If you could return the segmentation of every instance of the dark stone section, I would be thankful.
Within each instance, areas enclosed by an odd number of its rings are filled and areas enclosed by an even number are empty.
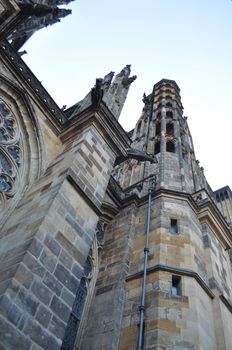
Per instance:
[[[16,298],[16,304],[23,310],[31,315],[35,315],[39,302],[32,297],[26,290],[22,288],[19,292]]]
[[[15,277],[16,280],[20,283],[26,288],[29,289],[34,277],[31,271],[22,264],[20,264],[18,269],[17,270]]]
[[[54,254],[49,251],[48,249],[44,248],[44,249],[40,257],[40,260],[42,264],[46,267],[46,269],[52,273],[54,270],[56,265],[57,259],[54,255]]]
[[[75,294],[78,287],[78,281],[65,267],[58,263],[54,274],[60,282],[62,282],[71,292]]]
[[[60,261],[63,263],[66,268],[71,269],[72,263],[73,265],[73,260],[68,253],[65,252],[67,251],[62,250],[59,257]]]
[[[37,258],[38,258],[43,248],[43,246],[38,239],[34,238],[29,248],[29,252],[34,256]]]
[[[42,281],[34,281],[34,282],[31,289],[34,295],[42,302],[46,305],[48,305],[50,302],[52,297],[52,293],[45,285],[40,282]]]
[[[53,316],[49,326],[49,331],[53,333],[56,337],[62,340],[65,332],[66,326],[67,325],[55,316]]]
[[[6,317],[9,321],[15,325],[17,325],[19,321],[23,314],[23,312],[14,304],[12,302],[8,297],[7,295],[3,295],[0,299],[0,314],[1,314]]]
[[[60,244],[49,234],[47,234],[45,239],[44,241],[45,245],[49,248],[54,255],[58,256],[60,252],[61,248]]]
[[[30,253],[26,253],[26,254],[23,260],[24,264],[35,274],[42,278],[44,275],[46,270],[45,269]]]
[[[51,303],[51,308],[57,316],[59,316],[61,320],[68,321],[71,310],[56,296],[54,296]]]
[[[52,275],[48,272],[47,272],[44,278],[43,283],[51,289],[55,294],[59,296],[63,287],[61,283]]]
[[[72,268],[72,273],[79,279],[82,277],[83,273],[83,268],[82,268],[77,264],[75,262]]]

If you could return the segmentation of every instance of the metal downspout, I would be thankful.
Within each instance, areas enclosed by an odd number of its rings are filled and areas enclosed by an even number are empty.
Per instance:
[[[142,288],[141,303],[139,308],[140,312],[139,330],[139,334],[137,350],[142,350],[144,338],[144,327],[145,305],[146,288],[147,268],[147,264],[149,249],[149,239],[150,227],[151,205],[151,198],[152,192],[155,188],[156,180],[154,175],[151,179],[151,181],[150,186],[148,192],[148,206],[147,210],[146,229],[146,235],[144,251],[144,260],[143,281]]]

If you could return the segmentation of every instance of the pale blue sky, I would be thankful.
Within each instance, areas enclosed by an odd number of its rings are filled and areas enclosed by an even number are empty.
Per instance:
[[[136,74],[138,78],[132,85],[120,121],[127,131],[132,129],[140,115],[142,107],[141,99],[144,92],[150,93],[154,84],[162,78],[175,79],[181,90],[182,102],[185,108],[184,112],[187,116],[194,143],[196,155],[205,170],[206,177],[214,190],[228,184],[232,188],[231,173],[231,141],[232,119],[231,107],[232,77],[231,61],[232,57],[232,2],[228,0],[77,0],[67,6],[73,10],[72,14],[57,24],[42,30],[34,35],[24,47],[29,53],[24,56],[25,60],[58,104],[70,106],[84,97],[94,84],[96,77],[102,77],[110,71],[118,72],[127,64],[132,64],[132,75]]]

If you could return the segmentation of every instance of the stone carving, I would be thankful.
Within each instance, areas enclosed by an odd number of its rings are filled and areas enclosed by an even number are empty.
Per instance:
[[[103,97],[103,100],[107,106],[111,111],[117,120],[119,117],[122,109],[126,99],[129,88],[132,82],[136,80],[137,77],[135,76],[130,77],[130,65],[126,65],[121,71],[119,74],[117,74],[113,82],[109,88],[105,93]]]
[[[10,108],[4,101],[0,99],[0,190],[3,195],[1,198],[8,198],[14,195],[15,189],[15,185],[18,180],[19,176],[19,170],[22,160],[22,152],[20,146],[20,133],[18,125],[16,120]]]
[[[66,115],[57,105],[39,81],[33,74],[21,58],[15,51],[10,44],[6,42],[0,44],[0,51],[2,55],[5,55],[7,59],[14,68],[17,69],[25,80],[30,86],[34,92],[39,97],[43,104],[45,104],[51,113],[53,119],[57,121],[61,124],[64,124],[67,120]]]
[[[96,79],[96,83],[94,88],[92,88],[91,92],[91,96],[92,106],[97,109],[100,107],[100,103],[101,103],[104,91],[102,87],[103,87],[103,79]]]
[[[146,152],[137,149],[131,148],[126,150],[127,154],[125,157],[118,157],[116,160],[115,165],[117,165],[128,159],[135,159],[141,161],[148,161],[153,164],[153,163],[157,163],[157,159],[156,159],[155,155],[146,153]]]
[[[66,116],[71,119],[84,110],[92,106],[94,109],[98,109],[103,101],[112,113],[116,119],[118,119],[126,99],[129,88],[131,84],[136,78],[136,76],[130,77],[130,65],[126,65],[113,81],[114,73],[112,71],[106,75],[103,79],[101,78],[96,79],[96,84],[91,90],[84,98],[84,99],[68,109],[66,112]]]
[[[11,45],[15,50],[19,50],[25,43],[36,31],[60,21],[60,18],[65,17],[70,14],[71,14],[71,10],[67,10],[63,8],[59,8],[58,6],[67,3],[61,0],[56,0],[52,2],[45,0],[40,3],[32,0],[27,2],[22,1],[18,2],[20,10],[21,15],[24,19],[18,24],[8,37],[8,40],[11,40]]]

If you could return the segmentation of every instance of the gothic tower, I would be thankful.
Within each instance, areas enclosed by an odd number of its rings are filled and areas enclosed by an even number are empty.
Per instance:
[[[147,277],[145,291],[145,319],[143,327],[143,349],[225,349],[229,350],[232,346],[232,338],[230,327],[232,320],[232,275],[229,251],[232,245],[232,237],[230,227],[224,217],[226,209],[229,221],[231,210],[231,194],[228,189],[224,204],[225,210],[220,212],[216,204],[223,198],[218,193],[214,194],[207,182],[203,171],[195,157],[193,144],[186,117],[184,117],[179,88],[175,81],[163,79],[155,85],[151,94],[143,98],[144,106],[142,114],[135,127],[130,133],[133,148],[156,156],[157,162],[151,163],[135,159],[125,161],[115,166],[107,191],[103,205],[105,218],[111,219],[107,226],[104,236],[104,243],[99,262],[99,271],[95,293],[86,323],[86,327],[79,349],[107,349],[134,350],[137,346],[140,323],[141,296],[142,290],[147,219],[150,221],[148,255]],[[148,208],[148,192],[151,180],[155,175],[156,187],[152,189],[150,218],[146,215]]]

